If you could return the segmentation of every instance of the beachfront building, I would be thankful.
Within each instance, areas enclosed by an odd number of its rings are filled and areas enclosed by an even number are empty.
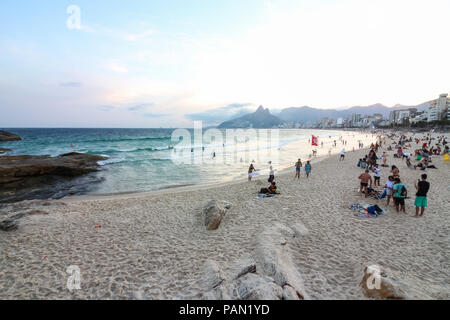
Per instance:
[[[428,113],[424,111],[420,111],[422,112],[417,112],[415,116],[412,118],[411,119],[411,123],[427,122]]]
[[[448,95],[449,94],[445,93],[440,95],[438,99],[433,100],[429,102],[430,104],[428,111],[428,122],[437,121],[439,121],[447,118],[449,120],[448,115],[450,103],[450,98],[448,98]]]

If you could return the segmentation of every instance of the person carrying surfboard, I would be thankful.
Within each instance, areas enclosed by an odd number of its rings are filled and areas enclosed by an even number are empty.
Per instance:
[[[250,166],[248,170],[248,181],[251,181],[252,175],[253,172],[256,171],[253,165],[254,164],[250,164]]]

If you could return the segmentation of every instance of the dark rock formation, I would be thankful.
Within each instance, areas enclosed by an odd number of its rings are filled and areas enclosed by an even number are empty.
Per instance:
[[[0,142],[7,141],[17,141],[22,140],[21,137],[18,136],[12,133],[6,131],[0,130]]]
[[[31,156],[27,155],[19,156],[0,156],[0,203],[5,202],[12,202],[31,199],[37,199],[60,198],[69,195],[78,193],[77,184],[84,185],[94,181],[95,177],[83,178],[79,176],[99,170],[97,162],[107,158],[95,155],[73,153],[69,153],[56,158],[45,156]]]

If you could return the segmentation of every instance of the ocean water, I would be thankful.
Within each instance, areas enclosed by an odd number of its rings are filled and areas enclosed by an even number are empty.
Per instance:
[[[217,183],[233,180],[246,180],[248,167],[251,162],[262,176],[268,174],[270,165],[279,170],[293,166],[298,158],[307,159],[315,148],[318,156],[338,153],[345,147],[347,151],[358,148],[359,140],[367,145],[376,140],[371,133],[348,131],[291,129],[269,130],[243,130],[232,133],[222,130],[204,131],[164,129],[32,129],[4,128],[22,137],[23,141],[0,143],[1,146],[13,149],[5,155],[18,155],[22,154],[58,156],[65,153],[74,152],[103,155],[109,159],[99,162],[101,168],[99,172],[94,173],[100,182],[91,184],[88,194],[104,194],[147,191],[189,185]],[[319,147],[312,147],[310,140],[313,134],[319,137]],[[347,146],[343,145],[340,139],[347,141]],[[337,148],[332,145],[337,140]]]

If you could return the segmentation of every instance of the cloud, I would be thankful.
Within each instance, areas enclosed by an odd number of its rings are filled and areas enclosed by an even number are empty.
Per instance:
[[[111,106],[101,106],[96,108],[99,109],[101,111],[111,111],[115,109],[117,107]]]
[[[143,115],[144,117],[153,118],[159,118],[164,117],[171,116],[171,114],[166,114],[150,113],[144,113]]]
[[[131,111],[141,111],[151,107],[156,106],[152,103],[148,103],[150,104],[141,104],[133,106],[128,107],[128,110]]]
[[[82,83],[80,82],[65,82],[58,84],[62,87],[81,87],[82,85]]]
[[[186,114],[185,117],[191,120],[199,120],[203,121],[207,123],[215,123],[232,119],[233,118],[239,117],[252,112],[255,105],[250,103],[235,103],[222,107],[213,109],[198,113]]]

